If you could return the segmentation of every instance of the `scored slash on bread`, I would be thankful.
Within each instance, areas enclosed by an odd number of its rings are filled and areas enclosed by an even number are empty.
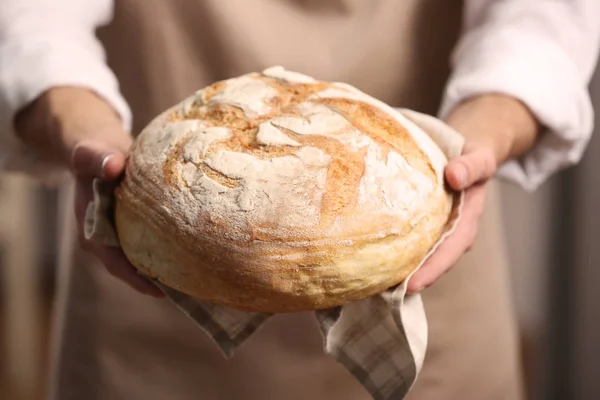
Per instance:
[[[444,186],[443,171],[448,159],[428,135],[398,111],[345,83],[318,81],[310,77],[275,66],[260,73],[253,73],[214,83],[157,116],[136,139],[128,160],[124,181],[116,191],[116,225],[121,245],[130,262],[142,273],[191,296],[243,310],[274,313],[322,309],[341,305],[381,292],[401,282],[414,270],[442,233],[450,214],[453,199]]]

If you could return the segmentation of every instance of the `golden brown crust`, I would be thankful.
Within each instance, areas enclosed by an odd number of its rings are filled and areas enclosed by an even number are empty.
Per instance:
[[[436,175],[432,165],[425,153],[419,148],[404,126],[384,111],[373,106],[360,101],[340,98],[319,99],[319,103],[327,105],[341,112],[344,116],[349,121],[361,131],[368,135],[379,144],[383,153],[382,157],[386,158],[388,153],[392,150],[402,155],[410,165],[427,175],[436,181]]]
[[[423,145],[429,138],[388,107],[347,85],[309,80],[282,79],[264,74],[251,74],[214,84],[158,116],[137,138],[128,161],[125,179],[117,191],[116,223],[121,244],[131,263],[143,273],[192,296],[249,311],[288,312],[329,308],[378,293],[401,282],[418,264],[437,239],[449,218],[451,199],[440,179],[439,165],[446,162],[441,151]]]

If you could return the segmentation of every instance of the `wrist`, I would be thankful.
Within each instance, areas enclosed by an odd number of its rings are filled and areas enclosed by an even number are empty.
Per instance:
[[[70,87],[56,87],[45,92],[16,115],[14,123],[16,135],[24,144],[40,154],[45,161],[69,167],[73,148],[82,140],[96,140],[116,147],[121,150],[127,151],[131,138],[123,130],[121,121],[118,115],[109,104],[90,90],[84,88]]]
[[[483,146],[488,148],[494,155],[498,165],[510,159],[521,156],[533,146],[541,130],[538,122],[528,108],[520,101],[507,95],[497,94],[487,94],[468,99],[461,103],[452,111],[447,119],[447,123],[463,135],[468,146],[478,147]]]

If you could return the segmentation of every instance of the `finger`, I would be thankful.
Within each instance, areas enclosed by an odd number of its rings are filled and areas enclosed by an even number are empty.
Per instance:
[[[430,257],[417,273],[412,277],[407,286],[407,293],[411,294],[419,292],[430,286],[453,266],[468,249],[473,241],[475,236],[474,229],[463,224],[463,229],[457,229],[456,233],[448,238]]]
[[[485,190],[483,185],[478,185],[469,190],[466,195],[460,219],[454,232],[448,237],[444,241],[426,261],[420,269],[411,278],[407,286],[407,293],[417,293],[429,286],[452,267],[473,244],[476,236],[478,223],[485,203]]]
[[[82,141],[73,148],[71,162],[72,169],[79,177],[98,178],[111,180],[118,177],[121,173],[125,166],[125,156],[119,151],[95,141]]]
[[[155,285],[147,279],[139,274],[135,268],[128,261],[123,252],[119,249],[99,245],[90,241],[85,238],[83,233],[80,229],[78,233],[79,244],[82,249],[98,258],[110,274],[118,278],[126,283],[138,292],[155,297],[164,297],[164,293]]]
[[[130,264],[121,250],[113,248],[104,247],[98,251],[98,256],[109,272],[114,276],[120,279],[139,292],[155,297],[160,298],[165,296],[163,292],[155,285],[146,278],[139,274],[135,268]]]
[[[468,152],[461,156],[454,159],[449,162],[445,170],[446,178],[451,188],[458,191],[463,190],[475,184],[486,180],[492,177],[496,170],[496,163],[495,158],[492,152],[486,148],[479,148],[471,152]]]
[[[121,250],[99,245],[86,239],[83,230],[83,223],[87,206],[92,197],[91,192],[91,181],[87,179],[77,179],[76,188],[75,214],[78,221],[77,230],[80,247],[85,251],[97,257],[105,267],[109,273],[125,282],[140,293],[149,295],[155,297],[164,297],[164,293],[156,286],[147,279],[140,275],[129,262]]]

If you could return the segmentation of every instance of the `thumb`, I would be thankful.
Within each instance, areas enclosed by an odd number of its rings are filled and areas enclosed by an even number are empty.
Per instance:
[[[450,161],[445,170],[446,179],[453,190],[463,190],[477,183],[491,178],[495,173],[497,165],[494,155],[488,148],[480,148],[468,152],[459,157]]]
[[[96,141],[85,140],[80,142],[73,148],[71,156],[71,168],[76,175],[89,178],[96,178],[112,180],[117,178],[122,172],[125,166],[125,155],[119,150]]]

